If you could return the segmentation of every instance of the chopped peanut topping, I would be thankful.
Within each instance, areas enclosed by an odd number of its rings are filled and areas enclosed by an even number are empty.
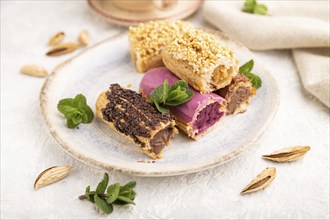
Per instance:
[[[160,55],[162,48],[167,44],[177,37],[178,35],[192,27],[190,23],[185,21],[156,20],[158,21],[153,21],[146,23],[142,23],[135,27],[129,27],[129,33],[130,41],[132,45],[135,49],[142,62],[146,63],[148,60],[156,55]]]
[[[181,35],[171,42],[168,47],[168,52],[177,60],[186,61],[192,68],[195,73],[200,75],[217,66],[221,63],[227,67],[231,66],[233,55],[233,51],[224,46],[220,46],[215,39],[213,35],[207,33],[202,30],[192,28],[185,32],[181,33]]]

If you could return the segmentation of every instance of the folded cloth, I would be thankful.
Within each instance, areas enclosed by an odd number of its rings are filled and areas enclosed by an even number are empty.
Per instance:
[[[247,46],[248,48],[256,50],[278,49],[293,48],[293,57],[295,61],[305,89],[315,96],[327,106],[330,107],[329,49],[330,45],[329,15],[330,1],[276,1],[272,2],[268,1],[257,1],[266,5],[268,9],[268,15],[264,16],[242,12],[244,1],[205,1],[203,12],[205,19],[215,26]]]

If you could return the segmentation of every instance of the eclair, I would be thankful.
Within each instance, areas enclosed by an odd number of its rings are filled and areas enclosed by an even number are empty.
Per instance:
[[[170,139],[178,132],[175,126],[175,122],[174,117],[170,114],[160,114],[155,107],[145,100],[146,99],[134,91],[122,88],[119,84],[111,84],[109,89],[105,92],[101,93],[97,99],[96,106],[97,117],[114,130],[132,142],[151,158],[156,159],[161,158],[165,147],[169,144]]]
[[[195,90],[191,87],[189,87],[194,93],[193,97],[187,102],[183,104],[176,106],[170,107],[170,112],[175,116],[176,124],[179,128],[181,130],[193,139],[197,140],[205,134],[218,122],[226,115],[226,100],[218,95],[214,93],[202,94]],[[152,69],[145,73],[140,83],[140,91],[148,100],[155,88],[162,84],[167,79],[170,86],[180,79],[165,67],[160,67],[158,68]]]
[[[251,100],[256,93],[256,88],[253,87],[250,81],[247,77],[242,74],[239,73],[232,81],[228,86],[217,91],[216,92],[217,94],[226,99],[227,103],[227,114],[235,114],[245,112],[247,109]]]
[[[128,32],[129,36],[130,53],[133,60],[136,66],[138,72],[144,72],[152,68],[160,67],[164,65],[162,61],[161,52],[162,48],[183,32],[192,27],[190,23],[185,21],[155,20],[157,21],[151,21],[147,23],[142,23],[135,27],[130,27]]]
[[[220,46],[213,35],[205,32],[203,30],[191,28],[183,33],[168,44],[163,48],[162,53],[163,62],[168,69],[180,78],[184,80],[195,89],[203,93],[209,93],[229,85],[238,72],[238,62],[234,55],[233,51],[224,46]]]

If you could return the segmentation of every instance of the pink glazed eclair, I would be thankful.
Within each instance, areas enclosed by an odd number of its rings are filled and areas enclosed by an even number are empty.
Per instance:
[[[194,93],[193,98],[187,102],[178,106],[170,107],[170,111],[176,118],[176,124],[179,128],[181,130],[193,139],[197,140],[207,132],[214,125],[223,118],[226,114],[226,107],[227,103],[225,99],[214,93],[202,94],[195,90],[191,87],[189,87]],[[151,95],[155,88],[164,83],[167,79],[170,86],[180,79],[176,76],[169,70],[165,67],[158,67],[160,68],[155,68],[148,71],[146,73],[143,77],[140,83],[140,92],[149,100]]]

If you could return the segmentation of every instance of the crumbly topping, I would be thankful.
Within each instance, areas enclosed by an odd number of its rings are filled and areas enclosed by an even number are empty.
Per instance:
[[[226,67],[231,66],[231,59],[233,55],[233,51],[224,46],[220,46],[213,35],[207,33],[202,30],[193,28],[183,33],[168,45],[168,52],[172,55],[174,59],[188,62],[188,65],[192,67],[195,73],[202,74],[206,72],[211,68],[213,68],[219,65],[219,61],[221,60],[222,64],[226,66]]]
[[[161,123],[166,124],[175,118],[170,114],[162,114],[156,110],[156,109],[152,104],[147,102],[145,98],[140,94],[139,94],[134,91],[120,87],[118,84],[111,84],[109,90],[106,94],[109,102],[107,103],[106,107],[102,109],[103,119],[109,122],[112,122],[116,130],[126,135],[131,137],[135,143],[140,144],[143,148],[146,143],[142,143],[137,137],[144,137],[149,138],[152,131],[156,129]]]
[[[174,39],[180,34],[184,32],[192,27],[190,23],[185,21],[155,20],[157,21],[153,21],[146,23],[142,23],[135,27],[130,27],[129,32],[130,40],[137,53],[139,54],[142,61],[146,62],[152,57],[160,54],[163,47]]]

